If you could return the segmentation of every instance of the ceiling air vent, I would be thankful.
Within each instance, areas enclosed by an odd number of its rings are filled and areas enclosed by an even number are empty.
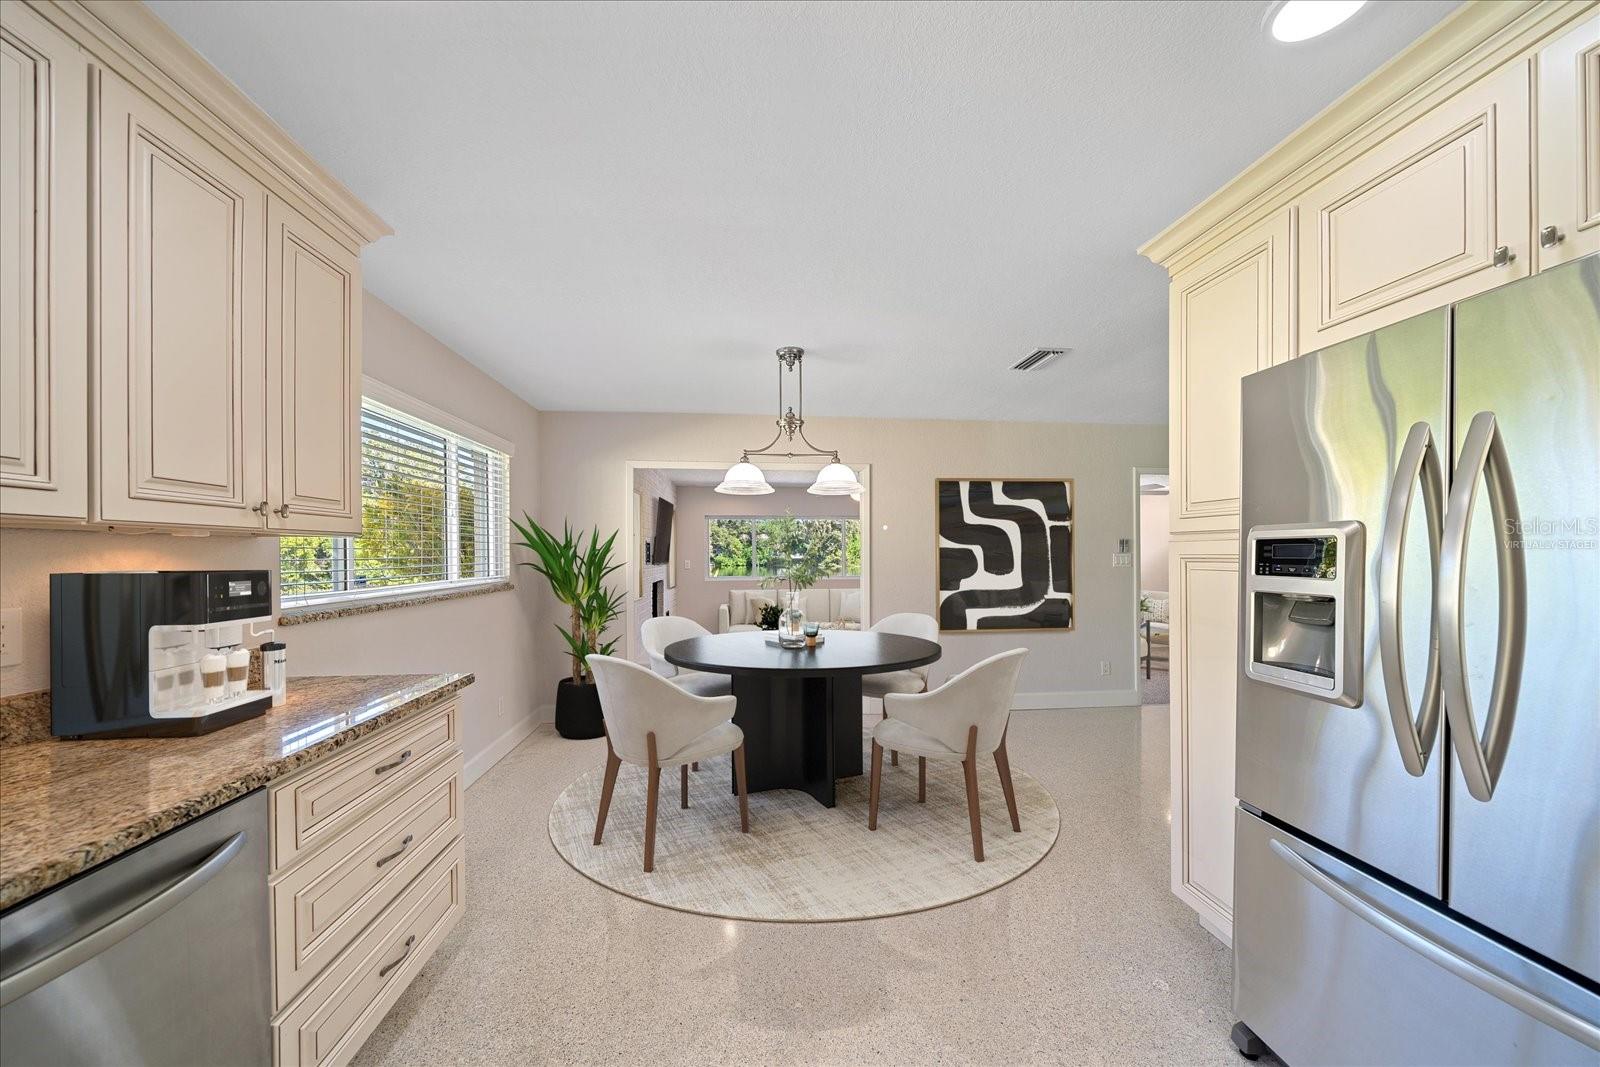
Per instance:
[[[1071,350],[1064,348],[1038,348],[1014,365],[1012,369],[1018,371],[1030,371],[1042,369],[1046,365]]]

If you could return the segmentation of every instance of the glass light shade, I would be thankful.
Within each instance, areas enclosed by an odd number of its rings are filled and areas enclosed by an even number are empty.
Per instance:
[[[1289,43],[1304,41],[1324,34],[1346,21],[1365,5],[1365,0],[1288,0],[1271,13],[1271,33],[1278,41]]]
[[[729,468],[722,482],[716,487],[715,492],[732,495],[762,495],[774,493],[773,487],[768,484],[762,471],[754,464],[747,461],[741,461]]]
[[[814,482],[807,490],[809,494],[847,496],[862,492],[863,487],[850,467],[842,463],[835,462],[826,465],[818,474]]]

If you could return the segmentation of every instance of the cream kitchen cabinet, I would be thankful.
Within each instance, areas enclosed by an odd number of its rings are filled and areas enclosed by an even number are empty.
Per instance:
[[[102,522],[258,531],[266,526],[264,471],[266,359],[264,329],[266,190],[253,176],[158,104],[109,71],[101,71],[93,104],[94,125],[99,130],[95,376],[97,383],[94,518]]]
[[[14,0],[0,9],[0,377],[0,521],[12,526],[74,523],[263,534],[359,532],[359,414],[361,370],[361,248],[391,231],[143,5],[94,0]]]
[[[1173,532],[1236,528],[1239,505],[1240,378],[1292,356],[1293,213],[1286,209],[1207,254],[1172,279],[1170,291],[1170,322],[1172,363],[1169,434]]]
[[[1531,129],[1530,62],[1515,62],[1458,93],[1335,172],[1299,199],[1299,352],[1309,352],[1526,276],[1531,271]]]
[[[86,350],[87,264],[87,61],[71,40],[28,8],[9,3],[0,8],[0,516],[5,521],[84,521],[88,505],[88,363]]]
[[[360,533],[361,520],[359,456],[361,282],[358,255],[292,207],[275,197],[268,203],[267,326],[267,526],[277,532]]]
[[[1539,52],[1537,63],[1537,145],[1538,177],[1536,223],[1538,238],[1536,252],[1538,269],[1545,269],[1600,250],[1600,14],[1578,24]]]

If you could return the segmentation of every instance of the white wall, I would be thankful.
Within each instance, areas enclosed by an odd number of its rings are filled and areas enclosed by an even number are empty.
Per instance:
[[[677,614],[677,591],[668,584],[669,568],[666,564],[654,562],[645,566],[641,584],[634,581],[626,592],[629,604],[628,617],[634,639],[631,650],[633,661],[648,666],[648,656],[643,650],[639,637],[644,622],[652,617],[652,584],[661,580],[664,588],[664,609],[667,614]],[[659,504],[663,500],[676,505],[676,487],[664,470],[640,469],[634,472],[634,489],[639,493],[641,513],[637,537],[654,542]],[[678,540],[682,529],[675,512],[673,542],[669,547],[669,555],[675,561],[680,551]],[[630,540],[635,535],[633,530],[625,530],[619,537],[619,541]]]
[[[676,613],[690,618],[715,632],[719,605],[724,604],[731,589],[760,587],[757,579],[740,580],[708,577],[706,517],[711,516],[775,516],[780,515],[858,517],[860,508],[850,497],[813,495],[796,486],[775,487],[773,494],[756,497],[737,497],[720,494],[710,487],[680,486],[678,492],[678,533],[682,546],[675,550],[678,568],[678,593]],[[859,578],[819,580],[818,588],[854,588],[860,585]]]
[[[961,633],[944,635],[945,657],[935,668],[936,679],[1005,648],[1025,645],[1036,651],[1024,665],[1019,688],[1034,706],[1137,701],[1133,655],[1137,570],[1110,566],[1119,538],[1131,538],[1137,517],[1129,470],[1134,466],[1161,467],[1166,457],[1166,426],[811,418],[807,436],[824,447],[839,449],[845,462],[871,465],[869,582],[874,617],[901,611],[934,612],[936,599],[934,553],[934,480],[939,477],[1072,477],[1076,486],[1075,567],[1077,629],[1069,633]],[[629,497],[624,464],[633,461],[671,467],[680,462],[733,461],[742,448],[770,436],[770,418],[755,416],[542,412],[539,419],[540,519],[546,523],[598,524],[603,531],[624,528]],[[552,636],[541,644],[540,662],[545,678],[561,670],[560,644]],[[1100,661],[1110,664],[1110,676],[1099,675]]]
[[[1169,494],[1141,494],[1140,499],[1140,538],[1141,590],[1166,591],[1169,585],[1168,570],[1169,548]]]
[[[472,671],[478,681],[462,694],[463,743],[470,770],[479,772],[502,747],[531,727],[541,706],[552,702],[556,674],[543,674],[533,650],[542,642],[538,576],[513,566],[514,590],[284,628],[277,635],[287,643],[291,676]],[[182,538],[163,533],[142,534],[0,529],[0,608],[17,609],[23,664],[0,671],[0,696],[49,688],[48,575],[53,572],[128,569],[269,569],[277,580],[277,538],[267,537]],[[512,513],[534,509],[538,491],[538,412],[371,294],[364,295],[364,357],[366,374],[513,442],[510,494]]]

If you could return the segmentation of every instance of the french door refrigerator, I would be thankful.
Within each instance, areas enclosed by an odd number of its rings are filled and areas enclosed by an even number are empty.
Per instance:
[[[1326,1064],[1600,1064],[1600,256],[1594,256],[1254,374],[1243,380],[1240,657],[1234,922],[1235,1010],[1240,1022],[1292,1067]]]

